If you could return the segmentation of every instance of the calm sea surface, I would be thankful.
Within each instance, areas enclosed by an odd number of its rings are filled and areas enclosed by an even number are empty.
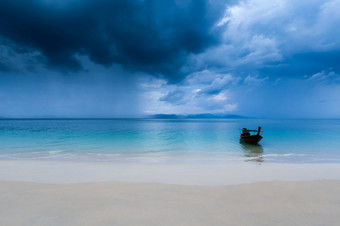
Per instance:
[[[275,120],[253,119],[194,119],[190,120],[158,119],[39,119],[33,120],[29,119],[0,119],[0,159],[68,160],[73,161],[227,161],[285,162],[304,163],[340,163],[340,120]],[[260,124],[263,128],[263,139],[258,146],[241,143],[239,137],[239,129],[245,127],[256,130]]]

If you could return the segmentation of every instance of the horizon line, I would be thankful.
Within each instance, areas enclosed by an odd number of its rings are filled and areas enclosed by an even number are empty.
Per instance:
[[[296,118],[289,117],[286,118],[282,117],[276,117],[278,118],[270,117],[248,117],[243,116],[235,118],[236,117],[229,117],[231,118],[225,117],[226,118],[220,117],[209,117],[203,118],[205,117],[197,118],[179,118],[181,117],[175,118],[161,118],[153,117],[151,114],[150,116],[138,117],[0,117],[0,120],[106,120],[133,119],[148,119],[163,120],[167,119],[168,120],[176,120],[187,119],[191,120],[198,119],[247,119],[254,119],[275,120],[340,120],[340,118],[317,118],[295,117]]]

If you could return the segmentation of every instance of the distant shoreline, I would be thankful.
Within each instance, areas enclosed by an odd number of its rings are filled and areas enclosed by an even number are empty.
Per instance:
[[[247,117],[239,115],[229,114],[190,114],[186,115],[168,114],[156,114],[149,117],[159,119],[241,119],[248,118],[250,119],[254,117]]]

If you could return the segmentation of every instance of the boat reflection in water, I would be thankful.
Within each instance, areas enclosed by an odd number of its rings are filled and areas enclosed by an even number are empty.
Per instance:
[[[264,161],[263,156],[263,147],[259,144],[256,145],[250,144],[241,139],[240,142],[241,148],[242,148],[244,152],[244,156],[248,158],[246,161],[262,162]]]

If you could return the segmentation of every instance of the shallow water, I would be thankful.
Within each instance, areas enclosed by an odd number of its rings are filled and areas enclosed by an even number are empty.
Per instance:
[[[282,162],[307,163],[340,163],[340,120],[279,120],[257,119],[183,119],[179,120],[169,119],[0,119],[0,159],[18,159],[92,161],[207,161],[223,162],[227,161]],[[239,141],[239,129],[245,127],[256,130],[259,125],[262,125],[263,137],[259,145],[254,146]]]

